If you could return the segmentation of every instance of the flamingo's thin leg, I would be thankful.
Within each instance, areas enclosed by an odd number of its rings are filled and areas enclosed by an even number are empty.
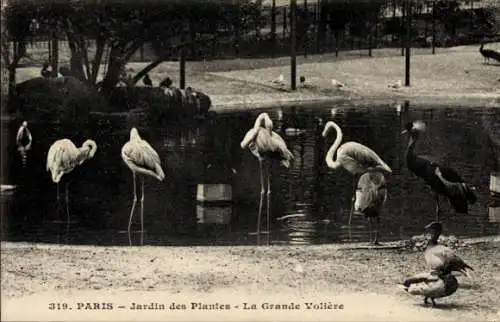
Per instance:
[[[144,219],[143,221],[144,213],[144,178],[142,178],[142,189],[141,206],[141,245],[143,245],[144,227]]]
[[[133,215],[137,200],[136,189],[136,176],[134,171],[133,174],[133,190],[134,194],[133,203],[131,209],[129,220],[128,229],[128,233],[130,247],[132,245],[131,236],[131,229],[132,219]]]
[[[267,170],[268,168],[267,175],[267,242],[269,245],[270,237],[270,199],[271,194],[270,177],[271,176],[270,171],[270,166],[268,163]]]

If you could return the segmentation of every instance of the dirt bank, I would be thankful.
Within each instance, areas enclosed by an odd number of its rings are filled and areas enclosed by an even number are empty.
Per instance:
[[[462,287],[451,297],[440,300],[441,308],[424,307],[420,297],[413,297],[401,290],[398,284],[407,276],[424,269],[422,253],[401,249],[351,249],[347,246],[331,245],[304,246],[222,247],[114,247],[42,245],[2,243],[2,320],[18,318],[23,320],[38,319],[62,320],[76,318],[80,320],[111,318],[115,319],[182,320],[234,320],[245,315],[247,320],[261,320],[273,317],[282,320],[326,320],[443,321],[447,320],[472,321],[498,320],[500,273],[498,268],[500,239],[490,239],[486,242],[459,248],[459,254],[476,269],[474,281],[459,277]],[[207,311],[187,309],[183,316],[177,311],[131,311],[127,309],[116,309],[118,305],[130,306],[131,302],[150,303],[150,301],[169,304],[175,302],[189,306],[191,302],[224,303],[233,307],[229,312],[214,310]],[[76,302],[114,302],[115,310],[94,312],[77,310]],[[300,309],[275,311],[261,308],[262,303],[288,303],[291,301],[302,304]],[[308,310],[303,302],[330,302],[344,305],[344,309]],[[74,306],[73,310],[48,310],[49,303],[63,301]],[[242,310],[243,302],[258,304],[257,310]]]

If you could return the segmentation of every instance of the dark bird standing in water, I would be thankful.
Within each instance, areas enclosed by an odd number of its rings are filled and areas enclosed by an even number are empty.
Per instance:
[[[436,307],[435,299],[449,296],[455,293],[458,288],[458,282],[455,276],[451,274],[440,274],[438,275],[426,272],[417,274],[407,279],[403,283],[404,289],[410,294],[424,296],[424,303],[428,305],[428,299],[430,298],[434,307]]]
[[[425,124],[421,121],[415,121],[406,125],[406,129],[402,133],[409,133],[409,142],[406,151],[406,162],[409,170],[418,177],[422,178],[429,187],[433,190],[436,203],[436,221],[439,221],[440,206],[439,203],[439,194],[447,197],[451,205],[457,213],[468,214],[468,205],[475,203],[477,199],[471,187],[465,183],[465,182],[455,170],[438,164],[432,157],[421,155],[416,155],[414,151],[416,141],[421,133],[425,131]]]
[[[162,88],[170,88],[170,87],[173,83],[171,79],[168,77],[166,77],[166,78],[162,80],[159,84],[159,87]]]
[[[487,60],[489,64],[489,58],[496,60],[500,63],[500,53],[494,50],[490,49],[483,49],[484,45],[484,42],[482,42],[480,47],[479,50],[482,55],[484,58],[484,62],[485,64]]]
[[[32,141],[32,136],[30,131],[27,126],[27,121],[23,121],[23,122],[19,129],[18,130],[16,137],[16,142],[17,146],[22,158],[23,166],[26,166],[27,154],[27,152],[31,149]]]
[[[152,80],[150,78],[148,74],[146,74],[143,78],[143,82],[146,87],[152,87],[153,83],[152,85]]]
[[[379,245],[378,240],[378,233],[380,218],[380,211],[387,198],[387,191],[386,180],[383,173],[379,172],[369,172],[362,175],[359,180],[357,185],[356,196],[354,207],[354,211],[365,215],[369,223],[370,243],[372,243],[372,222],[374,218],[376,221],[375,238],[373,241],[373,245]]]
[[[424,252],[425,260],[429,268],[435,272],[446,275],[452,272],[459,272],[471,278],[470,274],[467,270],[473,271],[473,268],[467,264],[451,249],[442,245],[438,245],[438,240],[442,230],[442,224],[438,222],[432,222],[424,228],[430,232],[431,236]]]

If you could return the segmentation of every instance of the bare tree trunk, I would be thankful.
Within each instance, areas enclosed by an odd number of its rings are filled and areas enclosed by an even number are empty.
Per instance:
[[[8,31],[5,24],[5,17],[4,17],[8,1],[4,0],[1,4],[1,51],[1,106],[5,107],[8,101],[9,93],[9,72],[8,68],[10,55],[9,51],[10,51]]]

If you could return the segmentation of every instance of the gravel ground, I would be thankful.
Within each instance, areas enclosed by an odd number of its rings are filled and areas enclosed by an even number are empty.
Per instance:
[[[20,319],[25,320],[45,318],[50,320],[79,319],[122,319],[174,320],[231,320],[243,318],[249,320],[269,319],[292,320],[468,321],[498,321],[499,314],[500,256],[498,249],[500,241],[497,237],[481,243],[467,244],[457,251],[476,270],[473,280],[460,276],[461,287],[453,296],[439,300],[439,308],[424,307],[422,299],[405,293],[398,284],[406,277],[424,269],[422,253],[403,249],[370,249],[340,245],[235,247],[110,247],[46,245],[2,243],[2,320]],[[117,309],[118,305],[130,306],[132,302],[147,303],[153,302],[186,304],[188,311],[180,315],[179,311],[144,311]],[[77,310],[77,302],[112,302],[115,310]],[[191,302],[231,304],[231,311],[190,309]],[[296,310],[266,310],[261,307],[262,303],[287,303],[291,301],[301,304],[301,308]],[[307,310],[304,302],[343,304],[343,309]],[[48,310],[48,304],[59,302],[69,303],[73,310]],[[257,304],[258,310],[243,310],[243,302]],[[32,309],[26,310],[28,304]]]

